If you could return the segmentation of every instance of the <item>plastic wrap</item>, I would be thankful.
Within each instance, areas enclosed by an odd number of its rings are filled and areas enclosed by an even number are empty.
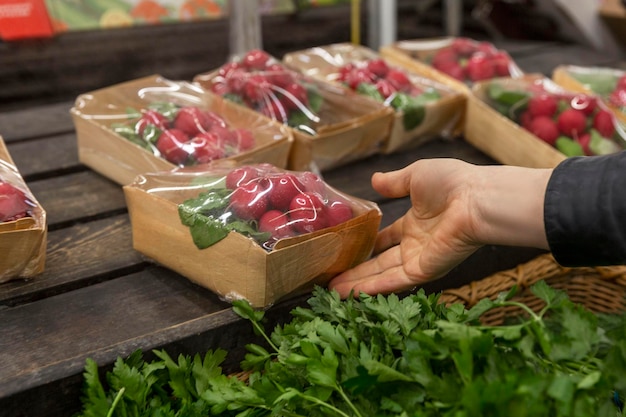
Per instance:
[[[553,80],[558,84],[569,90],[582,92],[599,96],[622,124],[626,124],[626,71],[604,67],[588,67],[569,65],[564,65],[556,68],[553,73]]]
[[[566,156],[602,155],[623,150],[626,144],[626,133],[611,112],[597,96],[566,90],[543,76],[533,80],[511,79],[494,80],[487,82],[482,92],[481,98],[494,109],[543,141],[557,149]]]
[[[292,133],[282,125],[204,91],[192,83],[180,81],[172,81],[156,75],[112,86],[78,96],[71,112],[77,132],[80,161],[122,185],[129,183],[139,174],[201,164],[207,164],[220,160],[231,160],[240,163],[269,163],[286,168],[293,139]]]
[[[328,82],[336,83],[391,107],[395,111],[394,125],[388,139],[383,148],[383,153],[389,153],[419,145],[433,138],[451,136],[465,109],[465,96],[459,92],[431,79],[418,75],[398,66],[391,65],[374,51],[365,47],[348,43],[338,43],[285,54],[283,61],[288,67],[293,68],[306,75]]]
[[[319,175],[309,171],[288,171],[266,163],[233,167],[218,164],[211,167],[185,168],[166,173],[145,174],[124,188],[132,224],[134,248],[147,256],[215,292],[225,301],[243,298],[260,307],[268,306],[283,297],[316,284],[322,285],[335,275],[367,259],[371,253],[381,219],[381,212],[376,204],[346,195],[327,185]]]
[[[9,154],[3,141],[0,136],[0,254],[0,283],[20,278],[30,278],[40,273],[44,270],[46,251],[47,224],[45,211],[37,201],[27,186]]]
[[[387,107],[346,89],[306,76],[289,68],[262,50],[252,50],[240,57],[236,57],[215,70],[194,77],[194,82],[203,88],[262,114],[292,128],[296,140],[288,168],[295,170],[325,170],[378,153],[389,134],[393,114]]]
[[[496,48],[494,44],[486,41],[479,41],[465,37],[446,37],[430,39],[404,40],[381,48],[381,55],[386,58],[401,63],[423,75],[451,85],[456,88],[461,90],[469,88],[476,82],[499,77],[508,77],[517,78],[523,75],[522,71],[506,51]]]

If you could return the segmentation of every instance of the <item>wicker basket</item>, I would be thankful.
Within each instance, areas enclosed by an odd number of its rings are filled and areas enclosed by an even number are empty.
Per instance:
[[[473,282],[460,288],[446,290],[442,292],[441,301],[448,304],[461,302],[470,308],[483,298],[494,299],[498,294],[510,290],[515,284],[519,288],[513,299],[527,305],[534,311],[539,311],[545,304],[533,294],[528,288],[538,281],[543,280],[553,288],[565,291],[573,302],[580,304],[592,311],[599,313],[616,313],[626,311],[626,266],[569,268],[560,266],[555,260],[551,254],[545,254],[509,270],[499,272],[481,280]],[[494,308],[482,316],[481,320],[488,325],[498,325],[504,323],[506,319],[521,314],[520,308]]]

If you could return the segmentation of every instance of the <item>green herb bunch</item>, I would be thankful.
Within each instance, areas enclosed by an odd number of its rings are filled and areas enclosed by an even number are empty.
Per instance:
[[[155,351],[158,360],[146,363],[138,351],[125,360],[118,359],[112,371],[106,374],[106,389],[98,377],[98,366],[88,359],[85,371],[86,385],[81,416],[267,416],[416,417],[439,416],[461,417],[512,416],[623,416],[619,394],[626,392],[626,321],[624,315],[597,315],[570,301],[566,295],[541,281],[531,289],[546,304],[539,313],[512,299],[515,289],[492,300],[485,299],[469,310],[458,304],[446,306],[439,301],[439,295],[427,295],[421,290],[402,298],[395,295],[373,297],[365,295],[342,300],[333,292],[316,287],[307,308],[299,307],[292,310],[292,320],[268,333],[263,327],[264,312],[252,309],[246,301],[235,301],[233,307],[236,313],[249,320],[265,343],[247,345],[248,352],[240,364],[246,378],[226,375],[220,367],[228,353],[220,349],[191,357],[182,355],[175,361],[165,351]],[[523,314],[500,326],[485,326],[478,320],[486,311],[503,306],[516,306]]]

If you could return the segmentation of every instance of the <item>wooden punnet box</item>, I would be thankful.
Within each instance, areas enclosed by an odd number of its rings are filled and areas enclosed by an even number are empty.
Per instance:
[[[345,88],[305,76],[296,71],[285,68],[278,71],[259,71],[255,73],[239,74],[237,80],[233,76],[227,79],[219,75],[219,69],[195,76],[193,81],[203,88],[220,94],[221,86],[241,83],[245,85],[254,81],[252,77],[291,74],[297,84],[306,85],[310,97],[313,93],[318,107],[314,111],[297,99],[291,102],[291,106],[303,109],[307,119],[305,123],[295,126],[287,120],[281,120],[275,116],[271,116],[288,127],[293,132],[294,140],[287,168],[298,171],[313,170],[325,171],[379,153],[389,136],[394,114],[393,110],[384,105]],[[280,103],[282,99],[277,91],[284,91],[283,87],[271,87],[271,91],[261,101],[268,103]],[[272,115],[283,114],[284,109],[274,109]],[[240,100],[242,107],[250,107],[245,100]]]
[[[583,95],[564,89],[541,74],[527,74],[519,78],[499,78],[476,83],[472,88],[472,94],[468,99],[464,139],[502,164],[540,168],[552,168],[569,156],[554,144],[550,144],[531,132],[532,127],[528,126],[524,127],[495,108],[489,89],[494,85],[498,84],[502,100],[508,101],[521,112],[528,103],[528,98],[521,100],[515,98],[519,92],[526,92],[532,95],[552,95],[560,100],[559,106],[571,102],[577,97],[585,97]],[[593,148],[601,154],[616,152],[624,148],[624,132],[619,127],[617,121],[613,119],[614,132],[611,138],[597,138],[604,145]],[[587,117],[586,130],[591,128],[589,120],[593,118],[593,114]],[[560,108],[552,118],[555,122],[558,115],[564,108]],[[599,101],[595,110],[606,109]],[[559,131],[557,142],[564,134]]]
[[[199,244],[209,233],[201,216],[200,229],[195,229],[182,221],[188,202],[198,198],[203,191],[220,192],[229,181],[224,179],[231,168],[214,166],[209,172],[185,168],[171,172],[140,175],[132,184],[124,186],[132,227],[134,248],[151,259],[179,273],[199,285],[211,290],[224,300],[247,299],[254,307],[268,307],[284,297],[311,290],[314,285],[324,285],[334,276],[367,259],[371,254],[381,220],[381,211],[375,203],[347,196],[327,186],[316,176],[315,183],[324,187],[314,186],[327,202],[342,200],[351,207],[351,216],[344,221],[315,231],[275,238],[271,246],[229,228],[222,236],[209,244]],[[224,218],[224,213],[233,213],[231,198],[226,209],[212,218]],[[272,168],[265,164],[254,166],[261,170]],[[288,171],[295,175],[304,175],[313,173]],[[256,228],[257,221],[253,219],[251,227]],[[206,199],[215,205],[215,200],[211,197]],[[247,226],[242,229],[239,225],[237,230],[250,230]],[[207,225],[215,225],[212,219]],[[207,207],[202,203],[196,207]],[[285,170],[273,170],[279,173]],[[252,166],[239,167],[246,169]]]
[[[412,147],[418,146],[436,137],[450,135],[454,127],[461,118],[465,108],[465,95],[438,82],[411,72],[402,67],[394,66],[390,64],[389,68],[407,75],[409,83],[405,87],[405,91],[401,91],[386,98],[382,96],[374,98],[395,109],[394,119],[390,135],[380,152],[387,154]],[[336,83],[348,87],[341,79],[341,71],[349,65],[354,67],[353,75],[366,69],[369,61],[382,59],[379,54],[369,48],[348,43],[338,43],[290,53],[283,56],[283,62],[289,67],[326,82]],[[392,100],[403,93],[412,97],[420,104],[413,107],[408,103]],[[390,83],[397,82],[381,72],[376,80],[366,83],[373,86],[378,81]],[[410,92],[413,88],[420,93]]]
[[[47,241],[47,226],[46,213],[27,187],[15,165],[0,135],[0,182],[7,182],[22,192],[30,208],[27,216],[12,221],[0,222],[0,272],[0,283],[22,278],[31,278],[43,272],[45,265]]]
[[[207,93],[191,83],[168,80],[158,75],[153,75],[98,90],[78,96],[74,105],[70,111],[77,131],[79,161],[122,186],[133,181],[137,175],[147,172],[170,170],[185,165],[168,160],[152,145],[136,140],[130,140],[119,133],[134,129],[141,113],[158,102],[165,107],[165,103],[181,107],[195,106],[219,115],[225,121],[227,129],[245,129],[250,131],[254,138],[254,146],[250,149],[226,156],[223,158],[237,164],[258,163],[266,162],[281,167],[286,167],[293,140],[292,132],[280,124],[255,112],[238,106],[213,94]]]

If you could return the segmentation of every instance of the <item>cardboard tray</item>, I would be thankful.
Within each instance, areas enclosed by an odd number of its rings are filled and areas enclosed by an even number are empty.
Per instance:
[[[394,115],[393,110],[382,104],[339,86],[317,80],[315,84],[323,100],[323,104],[318,114],[320,121],[315,130],[315,134],[310,134],[285,126],[293,133],[294,141],[289,157],[288,169],[297,171],[314,170],[325,171],[379,153],[389,135]],[[196,75],[193,81],[208,91],[212,81],[217,75],[216,70],[207,73]]]
[[[555,148],[540,139],[513,121],[498,112],[485,101],[489,81],[476,83],[472,89],[472,94],[468,99],[465,127],[465,140],[483,152],[502,164],[538,168],[553,168],[567,157]],[[524,79],[532,79],[540,75],[528,75]],[[516,82],[512,78],[509,82]]]
[[[15,221],[0,223],[0,270],[0,283],[21,278],[31,278],[43,272],[45,265],[47,242],[47,229],[46,212],[32,195],[24,183],[21,188],[29,194],[29,199],[36,204],[33,210],[33,217],[22,218]],[[23,181],[9,153],[1,136],[0,137],[0,162],[6,168],[14,171],[12,176]]]
[[[626,112],[622,111],[619,107],[615,106],[601,93],[593,90],[590,86],[578,80],[573,74],[577,72],[582,73],[586,72],[591,73],[595,72],[601,76],[615,76],[616,78],[626,73],[626,71],[603,67],[584,67],[568,65],[560,65],[554,69],[552,76],[552,80],[559,85],[568,90],[582,93],[590,95],[597,95],[603,98],[604,103],[622,124],[626,124]]]
[[[130,184],[137,175],[148,172],[170,170],[178,167],[110,130],[111,124],[121,122],[126,108],[142,109],[150,103],[149,95],[140,96],[139,91],[154,90],[153,96],[160,94],[162,99],[175,98],[179,87],[185,91],[185,100],[193,100],[193,104],[197,104],[222,116],[233,127],[247,128],[254,133],[257,145],[254,149],[224,159],[240,164],[268,162],[278,167],[286,168],[293,140],[293,133],[281,124],[245,108],[234,105],[218,96],[205,93],[189,84],[170,81],[158,75],[153,75],[115,85],[78,96],[74,105],[70,111],[77,133],[79,161],[97,172],[121,185]]]
[[[179,273],[199,285],[211,290],[227,301],[241,298],[246,299],[255,307],[268,307],[285,297],[311,290],[314,285],[324,285],[334,276],[367,259],[371,254],[381,220],[381,212],[375,203],[354,199],[360,203],[354,218],[337,226],[279,241],[273,250],[268,252],[251,239],[233,231],[219,242],[205,249],[198,249],[193,242],[189,229],[180,222],[177,205],[186,199],[195,196],[197,190],[176,190],[166,197],[149,193],[150,176],[140,176],[135,183],[123,187],[131,219],[134,248],[151,259]]]
[[[436,137],[449,135],[464,112],[466,96],[460,92],[452,89],[445,85],[402,68],[407,72],[413,83],[421,87],[431,87],[442,94],[442,98],[425,106],[426,113],[424,119],[420,125],[410,130],[405,129],[403,123],[404,112],[400,111],[394,111],[394,118],[389,136],[380,153],[387,154],[418,146]],[[337,80],[339,70],[344,64],[380,58],[376,51],[363,46],[346,43],[338,43],[285,54],[282,60],[286,65],[309,76],[325,81],[341,85]]]

